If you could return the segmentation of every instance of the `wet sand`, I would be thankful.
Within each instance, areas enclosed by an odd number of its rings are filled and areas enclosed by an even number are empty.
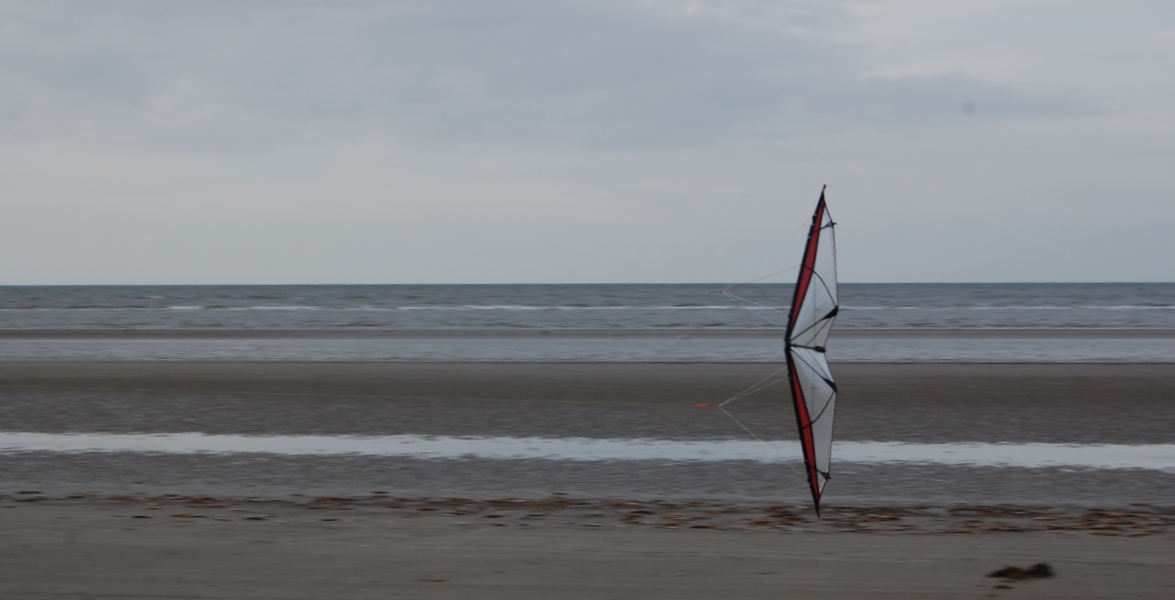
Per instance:
[[[801,477],[778,465],[636,461],[632,464],[517,460],[444,460],[277,456],[23,453],[0,455],[0,597],[18,599],[117,597],[156,598],[863,598],[1167,598],[1174,583],[1175,476],[1160,472],[840,465],[829,488],[822,520],[811,513]],[[392,434],[645,437],[691,440],[740,438],[746,434],[719,412],[693,406],[719,402],[772,372],[768,364],[0,363],[0,420],[5,431],[56,432],[388,435]],[[1175,424],[1175,370],[1170,365],[834,364],[842,389],[837,438],[923,442],[1171,443]],[[986,577],[998,568],[1051,564],[1056,577],[1017,581]],[[745,410],[788,413],[785,389],[744,404]]]
[[[697,404],[717,404],[776,371],[779,364],[413,363],[10,362],[0,364],[0,418],[6,431],[55,432],[390,435],[395,434],[548,436],[608,438],[717,439],[745,437],[745,433],[719,412],[695,408]],[[1175,424],[1175,366],[1163,364],[836,364],[832,366],[841,390],[837,414],[838,440],[948,442],[1171,443]],[[790,439],[790,397],[782,384],[735,404],[738,409],[779,419],[783,426],[763,428],[764,436]]]
[[[1174,583],[1171,525],[1175,515],[1153,510],[1072,513],[1004,508],[939,511],[915,508],[834,510],[819,522],[804,508],[783,506],[758,510],[726,505],[615,502],[595,503],[556,498],[532,502],[424,501],[386,497],[308,499],[301,502],[263,502],[184,497],[41,499],[33,493],[0,498],[0,596],[15,599],[120,597],[151,598],[699,598],[1103,598],[1167,598]],[[1024,569],[1047,562],[1053,577],[1024,579],[994,578],[989,574],[1008,566]]]
[[[747,433],[721,412],[694,404],[716,404],[774,371],[773,365],[724,364],[312,363],[21,363],[0,363],[0,420],[5,431],[36,432],[149,433],[190,432],[259,435],[396,435],[640,438],[684,440],[747,439]],[[804,480],[788,466],[747,461],[705,462],[641,461],[578,463],[543,460],[435,460],[363,456],[193,455],[33,452],[0,457],[0,493],[34,488],[58,495],[91,490],[113,493],[173,493],[286,498],[293,493],[320,495],[363,494],[382,489],[405,495],[539,498],[559,492],[583,498],[803,502],[807,495]],[[1039,442],[1085,444],[1170,444],[1175,426],[1175,370],[1168,365],[834,364],[842,392],[837,417],[838,440],[926,442]],[[1139,502],[1169,504],[1175,496],[1175,473],[1162,471],[958,467],[924,464],[841,464],[835,466],[828,502],[858,505],[1004,503],[1117,507]],[[737,404],[738,410],[774,418],[781,426],[746,420],[764,439],[794,441],[790,401],[783,385]]]
[[[0,329],[0,340],[298,340],[321,339],[351,340],[394,339],[653,339],[680,338],[721,339],[781,339],[780,329],[774,328],[679,328],[671,327],[649,328],[453,328],[400,329],[362,328],[268,329],[210,328],[136,329],[98,328],[76,329]],[[1149,327],[1143,328],[1052,327],[1048,328],[920,328],[842,328],[833,332],[832,339],[1147,339],[1175,339],[1175,330]]]

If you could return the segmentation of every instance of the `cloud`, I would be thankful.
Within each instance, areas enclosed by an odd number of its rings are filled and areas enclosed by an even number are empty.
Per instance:
[[[0,280],[9,283],[707,281],[755,277],[791,264],[816,194],[825,182],[843,231],[843,274],[847,280],[1171,279],[1173,213],[1171,163],[1172,40],[1169,3],[1056,2],[884,0],[533,0],[401,2],[94,0],[26,2],[0,0],[0,177],[5,219],[0,219]]]
[[[10,136],[211,150],[279,143],[298,132],[325,122],[333,132],[375,133],[427,144],[517,144],[598,148],[655,148],[778,139],[861,128],[900,131],[960,126],[962,102],[975,102],[984,118],[1024,118],[1092,112],[1085,101],[978,80],[960,72],[894,79],[867,77],[863,49],[825,36],[854,18],[835,4],[805,2],[641,2],[625,0],[578,2],[439,0],[435,2],[196,2],[16,3],[0,6],[0,86],[0,122]]]

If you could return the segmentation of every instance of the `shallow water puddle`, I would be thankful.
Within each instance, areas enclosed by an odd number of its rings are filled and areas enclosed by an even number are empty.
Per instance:
[[[731,440],[682,441],[646,439],[463,437],[400,435],[376,437],[346,436],[271,436],[215,435],[196,433],[151,434],[80,434],[0,433],[0,453],[41,452],[237,453],[261,453],[287,455],[355,455],[408,457],[434,459],[472,458],[489,459],[532,459],[589,461],[646,460],[693,461],[722,461],[743,460],[770,463],[801,460],[796,443]],[[1135,445],[1078,445],[1031,443],[956,443],[934,444],[847,441],[834,444],[834,459],[840,462],[865,463],[909,462],[967,466],[991,466],[1031,468],[1066,467],[1105,469],[1149,469],[1175,472],[1175,444]]]

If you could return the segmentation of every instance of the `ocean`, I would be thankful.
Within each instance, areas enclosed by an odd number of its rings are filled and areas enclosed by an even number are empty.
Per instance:
[[[787,284],[755,284],[727,290],[727,284],[587,284],[583,285],[318,285],[296,286],[73,286],[0,288],[0,360],[140,361],[155,360],[269,361],[770,362],[782,360],[781,334],[792,287]],[[1175,358],[1175,283],[1128,283],[1120,284],[842,284],[840,313],[828,351],[832,362],[1172,362]]]
[[[710,407],[777,372],[783,359],[782,328],[792,288],[786,285],[621,285],[156,286],[0,287],[0,495],[31,489],[61,495],[85,491],[146,495],[173,493],[243,497],[363,494],[380,489],[411,497],[583,497],[807,503],[786,385],[777,385],[731,407],[746,414],[742,425]],[[828,503],[851,504],[1066,504],[1124,506],[1141,502],[1168,505],[1175,490],[1175,442],[1170,405],[1175,357],[1175,284],[843,284],[841,310],[827,351],[840,388]]]

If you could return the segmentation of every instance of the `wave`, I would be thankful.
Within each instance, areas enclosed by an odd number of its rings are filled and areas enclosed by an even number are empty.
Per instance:
[[[786,306],[704,305],[614,305],[609,306],[500,304],[488,305],[407,305],[391,306],[267,305],[232,306],[231,305],[208,305],[122,306],[6,307],[0,308],[0,312],[119,312],[143,312],[173,310],[274,311],[346,311],[369,312],[422,311],[441,311],[462,312],[485,311],[764,311],[776,312],[788,310]],[[897,306],[866,306],[842,304],[841,311],[929,311],[933,312],[954,311],[1130,311],[1175,310],[1175,305],[1084,305],[938,306],[903,305]]]

